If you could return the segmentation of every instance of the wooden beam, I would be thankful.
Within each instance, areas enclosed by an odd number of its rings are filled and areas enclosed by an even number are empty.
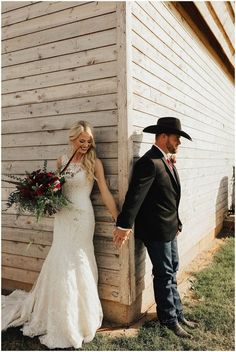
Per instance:
[[[226,44],[227,44],[230,51],[233,57],[235,51],[234,44],[234,29],[235,31],[234,25],[231,20],[224,2],[214,1],[207,3],[208,8],[211,13],[213,18],[224,38]]]
[[[174,6],[181,16],[181,20],[185,20],[191,28],[198,38],[208,50],[214,59],[221,67],[233,82],[234,80],[234,66],[231,62],[211,30],[206,21],[197,7],[196,3],[190,2],[186,2],[182,1],[180,2],[176,1],[172,2],[173,1],[169,1],[165,4],[172,10]],[[203,4],[198,6],[204,6]]]
[[[222,29],[220,25],[220,22],[211,5],[210,2],[199,2],[197,1],[193,3],[195,5],[205,21],[207,25],[210,29],[219,43],[232,65],[234,65],[234,59],[232,54],[225,40],[225,38],[222,32]]]
[[[117,51],[118,49],[117,66],[119,67],[118,74],[118,89],[117,93],[118,115],[118,177],[119,203],[120,207],[122,206],[128,186],[129,180],[129,176],[133,161],[132,140],[132,90],[131,83],[132,79],[131,72],[131,66],[132,62],[131,57],[131,2],[117,2]],[[134,265],[134,240],[133,235],[128,242],[124,245],[120,251],[120,258],[119,256],[121,273],[120,286],[120,291],[121,303],[129,305],[132,303],[135,298],[135,278],[134,274],[135,270]]]

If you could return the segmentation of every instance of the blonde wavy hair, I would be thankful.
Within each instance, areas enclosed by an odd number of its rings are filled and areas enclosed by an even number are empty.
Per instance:
[[[71,128],[69,132],[69,140],[74,152],[75,150],[73,145],[73,141],[77,139],[81,133],[85,132],[89,134],[91,137],[91,146],[87,152],[83,157],[81,161],[82,166],[85,170],[86,171],[88,180],[93,181],[91,180],[95,179],[94,174],[95,166],[96,154],[95,143],[94,139],[92,126],[87,122],[85,121],[79,121],[75,123],[74,123]]]

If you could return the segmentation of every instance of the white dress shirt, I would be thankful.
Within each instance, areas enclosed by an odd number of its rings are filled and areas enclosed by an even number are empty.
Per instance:
[[[154,145],[155,147],[159,149],[164,156],[166,160],[169,159],[167,154],[158,146],[155,144]]]

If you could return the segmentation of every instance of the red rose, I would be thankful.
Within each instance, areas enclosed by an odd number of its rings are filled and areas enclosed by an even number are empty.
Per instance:
[[[55,183],[53,185],[53,192],[55,192],[59,190],[60,188],[61,190],[61,184],[58,178]]]

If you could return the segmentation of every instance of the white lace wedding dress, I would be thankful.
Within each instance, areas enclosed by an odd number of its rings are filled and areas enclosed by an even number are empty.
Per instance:
[[[80,165],[71,163],[66,172],[66,182],[63,186],[63,191],[72,204],[58,212],[55,216],[53,242],[36,283],[32,290],[28,293],[18,289],[8,296],[2,296],[2,330],[15,326],[23,325],[22,329],[23,334],[31,337],[40,335],[40,342],[50,348],[80,348],[83,342],[90,342],[94,337],[97,329],[101,326],[103,315],[97,289],[97,280],[98,276],[93,244],[94,224],[94,213],[90,198],[93,182],[88,182],[85,172]],[[64,156],[62,160],[65,165],[68,159]]]

